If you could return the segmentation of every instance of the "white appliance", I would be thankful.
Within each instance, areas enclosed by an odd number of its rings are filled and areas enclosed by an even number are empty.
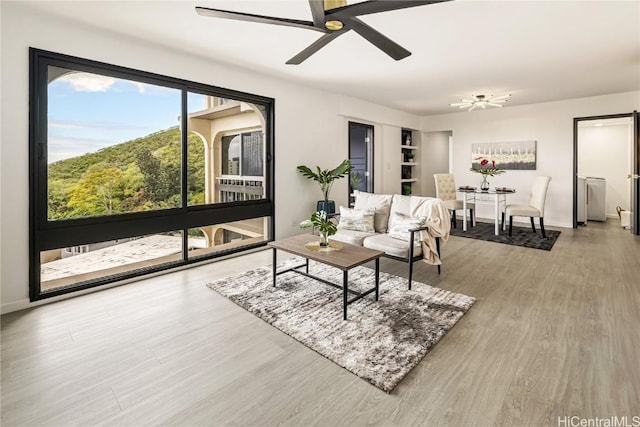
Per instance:
[[[587,189],[587,220],[606,221],[606,182],[605,178],[595,177],[586,177]]]
[[[631,221],[631,212],[629,211],[622,211],[621,213],[620,211],[621,223],[621,227],[626,229],[630,229]]]
[[[587,182],[585,176],[577,176],[577,220],[578,224],[587,224]]]

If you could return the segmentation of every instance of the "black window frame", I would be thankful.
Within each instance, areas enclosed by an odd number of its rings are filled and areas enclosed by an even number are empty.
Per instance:
[[[219,257],[263,246],[275,237],[275,164],[274,157],[275,135],[275,99],[262,96],[77,57],[29,47],[29,290],[30,300],[34,301],[144,275],[150,273]],[[264,187],[265,195],[262,199],[188,206],[187,183],[187,144],[188,132],[181,132],[181,207],[106,216],[56,220],[48,220],[47,169],[48,123],[47,106],[49,65],[177,89],[181,91],[181,129],[187,129],[187,93],[194,92],[256,104],[264,106],[265,127],[264,132]],[[164,232],[183,230],[183,253],[180,261],[106,277],[44,292],[40,288],[40,252],[48,250]],[[188,229],[259,217],[270,217],[268,234],[263,242],[217,252],[208,256],[188,259]]]
[[[250,177],[259,177],[262,175],[252,175],[245,172],[244,159],[245,161],[245,137],[249,136],[250,137],[254,134],[261,134],[261,131],[251,130],[229,133],[222,136],[222,154],[221,158],[222,164],[220,165],[221,169],[221,175],[227,176]],[[224,146],[225,142],[225,138],[231,138],[232,141],[236,136],[239,140],[239,149],[240,153],[239,157],[238,174],[230,174],[227,166],[227,173],[225,173],[225,167],[224,162],[229,160],[228,155],[228,148],[225,150]],[[264,170],[264,158],[261,158],[259,168]],[[260,142],[264,145],[264,141]]]

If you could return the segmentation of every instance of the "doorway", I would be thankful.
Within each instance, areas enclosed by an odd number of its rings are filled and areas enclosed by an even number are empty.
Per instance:
[[[374,126],[355,122],[349,122],[349,157],[354,168],[350,174],[350,182],[349,187],[352,194],[355,190],[372,193],[373,191],[373,154]]]
[[[425,132],[423,135],[423,140],[420,161],[422,168],[422,195],[429,197],[436,197],[434,174],[447,173],[453,173],[452,163],[453,159],[452,153],[453,147],[453,135],[452,131],[437,131],[433,132]]]
[[[573,228],[586,224],[590,221],[604,222],[609,218],[620,221],[620,225],[628,227],[633,235],[638,235],[640,231],[638,224],[640,196],[638,198],[638,153],[639,149],[638,132],[638,114],[634,113],[574,118],[574,184],[573,207]],[[622,216],[618,211],[622,209]]]

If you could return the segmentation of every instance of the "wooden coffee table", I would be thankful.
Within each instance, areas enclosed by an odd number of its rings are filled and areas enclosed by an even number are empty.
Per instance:
[[[267,245],[273,249],[273,286],[276,287],[276,277],[287,272],[295,272],[323,283],[343,290],[343,319],[347,320],[347,306],[361,299],[370,293],[375,292],[375,300],[378,301],[379,295],[379,260],[384,252],[340,242],[343,247],[337,251],[323,252],[306,248],[307,244],[318,240],[318,236],[307,234],[302,234],[270,242]],[[364,264],[370,261],[375,261],[375,287],[362,292],[358,292],[348,288],[348,273],[350,269]],[[342,286],[320,277],[309,274],[309,259],[343,270]],[[278,249],[305,258],[305,263],[279,272],[276,271],[276,255]],[[347,294],[354,294],[353,298],[349,299]],[[304,267],[304,271],[300,270]]]

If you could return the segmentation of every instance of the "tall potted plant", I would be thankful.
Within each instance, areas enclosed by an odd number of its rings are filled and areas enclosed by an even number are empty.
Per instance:
[[[332,170],[327,169],[321,170],[319,166],[316,166],[316,172],[304,165],[297,166],[298,171],[305,177],[318,182],[324,198],[325,199],[317,202],[317,212],[323,211],[329,214],[335,213],[335,202],[329,199],[329,194],[333,184],[336,180],[347,176],[353,168],[350,159],[345,159],[342,163]]]

